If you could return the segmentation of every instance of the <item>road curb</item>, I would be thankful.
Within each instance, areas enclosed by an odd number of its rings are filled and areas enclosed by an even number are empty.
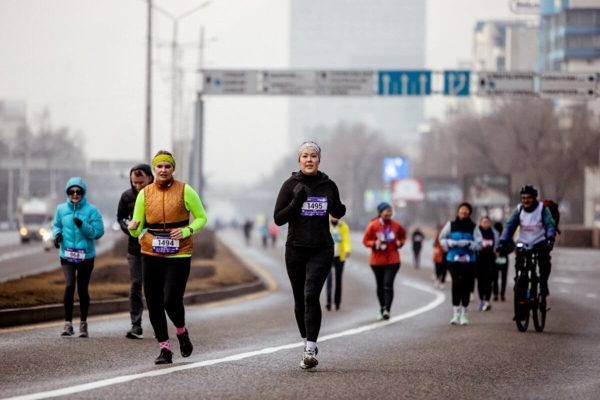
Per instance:
[[[17,308],[0,310],[0,328],[5,328],[23,325],[34,324],[53,321],[61,321],[64,317],[64,308],[62,304],[47,305],[23,308]],[[197,304],[201,304],[233,298],[251,294],[266,290],[268,286],[261,277],[257,276],[257,280],[252,282],[228,287],[221,289],[204,292],[189,293],[184,296],[184,304],[188,305]],[[122,299],[95,301],[90,302],[89,315],[94,316],[105,314],[110,314],[129,311],[129,301],[127,297]],[[220,242],[228,248],[239,262],[256,276],[253,268],[249,266],[244,258],[237,256],[237,253],[230,248],[229,244],[221,240]],[[75,317],[79,317],[79,304],[75,303],[73,311]]]

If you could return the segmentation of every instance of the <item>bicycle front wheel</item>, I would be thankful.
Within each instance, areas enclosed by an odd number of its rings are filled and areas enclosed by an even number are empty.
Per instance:
[[[528,288],[529,284],[529,279],[524,273],[517,278],[515,285],[514,305],[515,319],[517,327],[519,331],[524,332],[528,329],[529,321],[529,301],[527,297]]]
[[[546,299],[540,293],[537,299],[535,308],[534,308],[532,313],[534,326],[537,332],[541,332],[544,330],[546,319],[546,314],[547,310]]]

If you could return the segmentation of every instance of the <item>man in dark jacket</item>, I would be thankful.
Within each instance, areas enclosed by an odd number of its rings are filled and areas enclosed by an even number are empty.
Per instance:
[[[146,164],[138,164],[131,169],[130,174],[130,178],[131,188],[122,193],[118,206],[117,219],[123,232],[128,235],[129,239],[128,246],[128,260],[131,284],[130,293],[130,303],[131,329],[127,332],[126,337],[132,339],[143,339],[142,320],[143,305],[142,294],[142,279],[141,248],[137,238],[131,237],[128,228],[128,224],[132,217],[135,204],[138,194],[144,187],[153,182],[153,177],[151,167]]]

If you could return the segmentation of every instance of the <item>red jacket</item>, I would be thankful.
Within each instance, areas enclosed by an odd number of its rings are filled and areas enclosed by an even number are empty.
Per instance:
[[[364,234],[363,242],[365,246],[372,249],[370,260],[370,265],[375,266],[387,265],[400,263],[399,247],[395,243],[398,238],[403,246],[406,239],[406,233],[403,227],[397,221],[392,220],[388,223],[384,223],[379,217],[370,223],[367,227]],[[385,236],[387,231],[387,248],[383,250],[373,248],[378,237],[381,241]]]

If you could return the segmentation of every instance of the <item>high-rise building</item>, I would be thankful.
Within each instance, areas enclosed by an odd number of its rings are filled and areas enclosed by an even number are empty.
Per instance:
[[[540,15],[541,16],[539,42],[540,52],[539,62],[540,70],[547,71],[596,72],[600,69],[600,0],[543,0],[541,4]]]
[[[425,56],[425,2],[410,0],[291,0],[291,24],[290,69],[365,69],[370,70],[393,69],[423,69]],[[424,115],[424,103],[422,98],[388,98],[368,97],[294,98],[290,100],[289,140],[291,146],[315,137],[315,129],[332,127],[343,121],[349,123],[362,123],[385,134],[388,139],[408,143],[417,143],[418,137],[417,128]]]
[[[515,22],[491,20],[489,21],[479,21],[476,25],[473,38],[473,68],[478,71],[533,71],[537,69],[538,59],[538,26],[521,22]]]
[[[18,136],[21,130],[25,128],[26,124],[26,103],[23,101],[18,101],[0,100],[0,139],[6,140],[7,142],[12,141]]]

